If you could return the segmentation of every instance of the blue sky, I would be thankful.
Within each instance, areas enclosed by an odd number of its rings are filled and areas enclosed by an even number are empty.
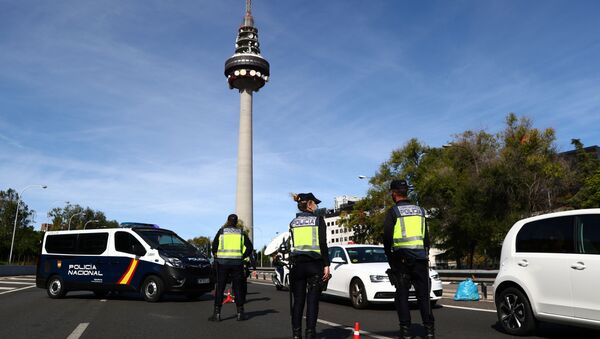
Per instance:
[[[288,193],[313,191],[323,202],[321,207],[332,207],[335,195],[363,196],[369,186],[356,176],[374,174],[392,150],[414,137],[431,146],[444,145],[455,134],[470,129],[483,129],[493,133],[502,130],[508,111],[529,117],[537,128],[555,127],[559,150],[569,150],[570,138],[579,138],[587,145],[600,144],[600,26],[597,21],[600,5],[597,1],[314,1],[253,1],[253,12],[259,33],[262,54],[271,64],[271,81],[254,96],[254,206],[255,242],[259,247],[285,228],[296,211]],[[24,195],[25,202],[37,212],[36,224],[47,222],[46,211],[67,201],[104,211],[110,219],[158,223],[174,230],[184,237],[211,236],[235,208],[235,197],[239,93],[229,90],[223,72],[224,61],[233,54],[236,32],[244,13],[244,0],[148,1],[18,1],[0,0],[0,189],[14,188],[20,190],[29,184],[46,183],[48,190],[30,189]]]

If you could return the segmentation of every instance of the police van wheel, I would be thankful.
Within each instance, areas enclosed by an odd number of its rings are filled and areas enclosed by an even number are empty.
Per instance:
[[[363,309],[367,307],[369,303],[368,302],[364,285],[360,279],[354,279],[350,285],[350,297],[353,307],[357,309]]]
[[[66,290],[64,286],[63,280],[58,276],[53,276],[48,280],[47,287],[47,293],[50,298],[54,298],[56,299],[64,297],[66,293]]]
[[[163,291],[163,280],[156,276],[148,276],[144,281],[142,288],[142,293],[145,300],[149,302],[157,302],[161,298]]]

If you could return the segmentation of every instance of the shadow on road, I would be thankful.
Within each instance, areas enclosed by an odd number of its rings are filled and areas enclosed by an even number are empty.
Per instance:
[[[318,332],[316,337],[319,338],[347,338],[352,337],[353,333],[353,331],[351,330],[334,327],[332,328],[328,328]]]
[[[600,331],[592,329],[552,323],[539,322],[536,330],[532,334],[533,337],[540,338],[556,339],[573,338],[600,338]],[[499,322],[496,322],[491,328],[501,333],[509,335],[509,334],[505,332]]]

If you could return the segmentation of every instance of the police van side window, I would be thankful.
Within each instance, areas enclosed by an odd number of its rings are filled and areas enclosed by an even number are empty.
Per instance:
[[[551,218],[534,221],[526,224],[520,229],[516,239],[516,252],[543,253],[576,253],[575,248],[574,233],[575,235],[574,216],[565,216],[561,217]]]
[[[586,254],[600,254],[600,214],[591,214],[589,215],[583,215],[578,217],[578,231],[579,235],[578,239],[580,247],[580,252]]]
[[[132,249],[132,246],[135,245],[136,247],[143,248],[140,242],[132,235],[127,232],[116,232],[115,237],[115,249],[120,252],[135,254]]]
[[[45,248],[48,253],[74,254],[76,253],[76,246],[77,234],[69,234],[67,235],[48,235],[46,239]]]
[[[77,254],[86,254],[95,255],[102,254],[106,250],[108,237],[108,233],[92,233],[88,234],[79,234],[78,241],[78,245]]]

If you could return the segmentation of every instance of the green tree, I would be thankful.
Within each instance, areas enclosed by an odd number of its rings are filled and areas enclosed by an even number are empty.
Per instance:
[[[208,257],[212,257],[211,249],[212,243],[211,239],[208,237],[203,236],[199,236],[188,240],[188,242],[194,245],[203,253]]]
[[[18,201],[19,205],[19,209],[15,235],[15,239],[13,251],[13,262],[31,262],[37,254],[39,247],[39,236],[32,226],[34,211],[29,209],[26,203],[20,199],[18,193],[13,189],[9,189],[5,191],[0,191],[0,258],[8,260],[12,239],[16,210]]]
[[[572,184],[573,197],[569,201],[570,205],[576,208],[595,208],[600,207],[600,161],[594,156],[586,151],[584,146],[579,139],[571,139],[576,151],[575,158],[571,165],[573,179]]]
[[[115,220],[108,220],[103,211],[94,210],[89,207],[84,208],[77,204],[73,205],[68,203],[63,207],[57,207],[53,208],[48,212],[48,216],[52,221],[50,230],[64,230],[68,229],[70,221],[70,229],[83,229],[87,222],[93,220],[98,220],[98,223],[88,223],[87,228],[114,228],[119,227],[119,223]]]
[[[388,191],[389,183],[394,179],[405,178],[413,188],[409,198],[426,209],[431,238],[435,246],[446,251],[446,255],[455,259],[460,267],[465,261],[468,267],[497,262],[502,240],[507,230],[517,219],[551,210],[566,203],[565,195],[568,190],[567,178],[569,171],[567,164],[558,157],[554,143],[555,139],[554,131],[550,128],[542,130],[533,128],[530,120],[511,113],[507,116],[505,129],[496,135],[482,131],[466,131],[453,137],[450,143],[440,148],[431,148],[412,138],[402,147],[393,151],[389,159],[381,165],[378,171],[369,181],[370,185],[367,196],[355,205],[353,211],[342,221],[345,226],[353,228],[357,242],[381,242],[383,221],[386,212],[392,204]],[[488,258],[488,262],[475,263],[475,258]],[[589,185],[595,186],[593,179]]]

